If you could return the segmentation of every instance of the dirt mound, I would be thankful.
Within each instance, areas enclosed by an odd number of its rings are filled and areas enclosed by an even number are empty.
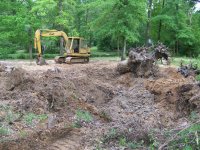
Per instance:
[[[164,77],[157,79],[155,79],[147,80],[145,84],[146,89],[150,91],[151,93],[155,95],[155,103],[156,103],[155,107],[159,109],[160,109],[160,113],[163,126],[164,125],[171,125],[175,124],[173,122],[179,118],[189,115],[196,107],[198,107],[196,98],[196,105],[195,103],[195,99],[193,103],[191,99],[197,97],[199,88],[198,84],[194,82],[193,78],[191,78],[185,79],[183,76],[176,72],[176,70],[171,68],[165,68],[167,69],[163,69],[163,73],[161,73]],[[163,115],[164,113],[168,114],[170,115]]]
[[[156,76],[152,76],[155,71],[150,69],[152,63],[144,67],[142,63],[138,63],[139,58],[130,68],[133,71],[123,74],[119,74],[116,70],[117,62],[98,62],[86,64],[70,65],[49,66],[43,70],[39,68],[40,71],[29,71],[18,68],[8,67],[0,65],[0,80],[1,78],[0,88],[1,104],[12,106],[12,109],[6,110],[0,110],[0,118],[4,127],[8,127],[12,133],[7,135],[0,135],[3,138],[11,138],[11,141],[0,143],[0,148],[15,149],[30,149],[35,146],[38,149],[56,149],[56,147],[69,148],[66,144],[71,143],[71,149],[78,147],[73,143],[78,143],[82,149],[96,149],[95,145],[99,145],[103,148],[108,149],[120,149],[119,141],[122,136],[128,140],[133,141],[144,141],[146,145],[150,140],[149,134],[152,129],[160,130],[168,127],[175,126],[175,123],[188,116],[192,110],[196,110],[200,108],[199,87],[193,78],[185,78],[173,68],[160,68]],[[71,127],[75,128],[78,124],[81,132],[76,136],[75,132],[70,132],[66,126],[75,131]],[[18,116],[7,124],[5,115],[9,115]],[[23,132],[31,133],[25,139],[19,138]],[[142,57],[142,61],[145,59],[144,54],[137,57]],[[82,120],[77,120],[78,117],[82,117]],[[89,122],[83,120],[89,118]],[[15,141],[20,141],[19,144]],[[26,124],[31,122],[32,124]]]
[[[34,83],[34,79],[31,79],[27,72],[24,70],[20,68],[15,68],[10,72],[8,73],[7,78],[8,76],[7,80],[6,85],[7,90],[12,91],[15,89],[13,88],[18,88],[22,90],[26,90],[24,89],[28,87],[24,86],[25,85],[27,85],[30,81],[32,85],[33,81]]]

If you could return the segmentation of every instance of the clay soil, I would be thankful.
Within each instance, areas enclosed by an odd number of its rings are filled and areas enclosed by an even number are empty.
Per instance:
[[[145,78],[135,78],[131,73],[127,73],[120,75],[116,70],[118,62],[112,61],[92,61],[87,64],[56,64],[52,61],[48,61],[48,65],[44,66],[37,66],[34,62],[12,61],[0,61],[0,121],[1,129],[6,128],[10,132],[7,134],[0,133],[0,149],[5,150],[17,150],[21,149],[28,150],[48,149],[55,150],[91,150],[100,148],[105,149],[112,150],[122,149],[119,143],[119,137],[125,137],[130,141],[143,141],[146,146],[150,143],[149,134],[154,129],[158,131],[175,127],[184,127],[189,123],[188,118],[191,112],[195,111],[198,113],[200,105],[198,83],[191,77],[185,78],[177,72],[176,68],[170,67],[160,67],[156,76]],[[84,118],[80,118],[79,113],[86,113],[89,117],[89,121]],[[31,117],[31,114],[39,117]],[[145,147],[140,148],[145,150]],[[46,117],[41,118],[42,115]]]

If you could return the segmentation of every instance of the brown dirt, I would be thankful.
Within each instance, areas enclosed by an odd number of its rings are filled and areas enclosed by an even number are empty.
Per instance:
[[[192,111],[196,110],[200,107],[199,94],[199,87],[193,78],[185,78],[181,75],[173,68],[161,68],[157,76],[152,78],[142,79],[144,78],[135,78],[132,73],[127,73],[120,75],[116,72],[117,62],[101,61],[90,62],[89,64],[75,64],[71,65],[63,64],[55,64],[50,61],[48,66],[37,66],[32,63],[26,62],[1,62],[0,69],[0,102],[1,106],[9,106],[11,110],[0,109],[0,124],[9,128],[11,132],[7,135],[0,134],[1,140],[0,145],[0,149],[16,150],[21,149],[83,149],[92,150],[99,146],[105,149],[119,149],[119,145],[116,142],[119,136],[125,136],[130,140],[149,142],[148,136],[151,129],[161,129],[175,126],[182,123],[181,120],[189,115]],[[76,114],[77,110],[84,110],[91,113],[93,120],[89,122],[83,120],[79,121],[80,129],[74,128],[74,124],[78,122]],[[23,117],[30,113],[39,115],[46,114],[48,118],[41,120],[34,119],[32,125],[27,125]],[[10,122],[6,122],[6,116],[9,111],[20,115]],[[114,138],[107,137],[112,129],[115,129],[116,133]]]

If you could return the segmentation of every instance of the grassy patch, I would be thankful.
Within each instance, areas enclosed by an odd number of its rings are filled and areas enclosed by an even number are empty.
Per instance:
[[[120,61],[120,58],[115,56],[116,57],[93,57],[89,60],[94,60],[97,61],[95,60],[99,61],[101,60],[108,61]]]
[[[117,129],[113,128],[111,128],[109,132],[106,134],[105,135],[102,140],[102,143],[105,144],[112,144],[113,142],[117,142],[117,143],[122,149],[126,148],[131,149],[142,149],[140,148],[144,149],[144,143],[143,141],[139,142],[128,140],[125,134],[120,133]]]
[[[111,141],[112,140],[117,139],[119,135],[118,134],[115,128],[111,128],[109,132],[106,134],[105,135],[102,140],[103,143],[107,143]]]
[[[3,116],[4,122],[7,124],[13,123],[15,119],[16,120],[18,117],[19,119],[20,114],[13,112],[12,107],[5,105],[1,105],[0,107],[0,111],[4,112],[5,114],[5,116]]]
[[[0,136],[9,135],[10,133],[10,129],[6,126],[0,125]]]
[[[15,52],[12,51],[12,52],[7,51],[9,52],[5,53],[0,53],[0,59],[29,59],[30,57],[28,52],[25,51],[27,50],[19,50]],[[92,47],[91,50],[91,58],[100,57],[119,57],[118,52],[114,51],[108,51],[108,52],[106,51],[98,50],[97,47]],[[50,53],[47,52],[42,56],[46,59],[51,59],[57,57],[55,56],[59,56],[59,53],[54,53],[56,54]],[[38,54],[34,52],[33,54],[32,54],[34,58]]]
[[[77,109],[76,114],[77,121],[83,121],[88,123],[89,122],[93,121],[93,117],[92,116],[88,111],[78,110]]]
[[[76,111],[76,119],[74,123],[73,121],[72,127],[75,128],[81,128],[84,124],[85,123],[89,123],[93,121],[93,118],[91,114],[87,111],[81,110],[80,109]]]
[[[170,149],[198,149],[200,145],[200,137],[199,139],[200,131],[200,123],[195,123],[197,124],[194,124],[187,128],[182,130],[175,135],[174,134],[174,139],[170,141],[168,145],[166,146]]]
[[[175,65],[176,66],[180,66],[180,63],[182,60],[183,64],[183,65],[188,64],[192,62],[194,64],[198,64],[196,65],[200,66],[200,60],[199,59],[184,57],[174,57],[172,58],[171,59],[171,64]]]
[[[198,75],[194,78],[198,81],[200,81],[200,75]]]
[[[118,52],[114,51],[110,51],[110,52],[98,50],[97,47],[92,47],[91,50],[91,55],[92,59],[94,57],[117,57],[118,56]]]
[[[31,126],[35,124],[33,123],[36,122],[44,120],[48,118],[49,117],[45,114],[37,115],[33,113],[29,113],[24,116],[24,121],[26,124]]]

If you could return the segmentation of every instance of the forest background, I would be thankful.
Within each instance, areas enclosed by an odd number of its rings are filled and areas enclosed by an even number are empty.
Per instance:
[[[94,47],[100,51],[109,52],[118,52],[123,60],[124,59],[130,47],[134,47],[146,45],[147,46],[154,45],[160,41],[169,47],[170,51],[173,56],[179,56],[198,57],[200,52],[200,11],[198,10],[199,0],[0,0],[0,59],[12,58],[12,56],[17,56],[20,58],[29,58],[28,53],[36,53],[33,48],[34,34],[37,29],[54,29],[61,30],[67,33],[68,36],[80,36],[86,38],[90,47]],[[59,38],[45,38],[44,41],[47,49],[46,54],[59,54]]]

